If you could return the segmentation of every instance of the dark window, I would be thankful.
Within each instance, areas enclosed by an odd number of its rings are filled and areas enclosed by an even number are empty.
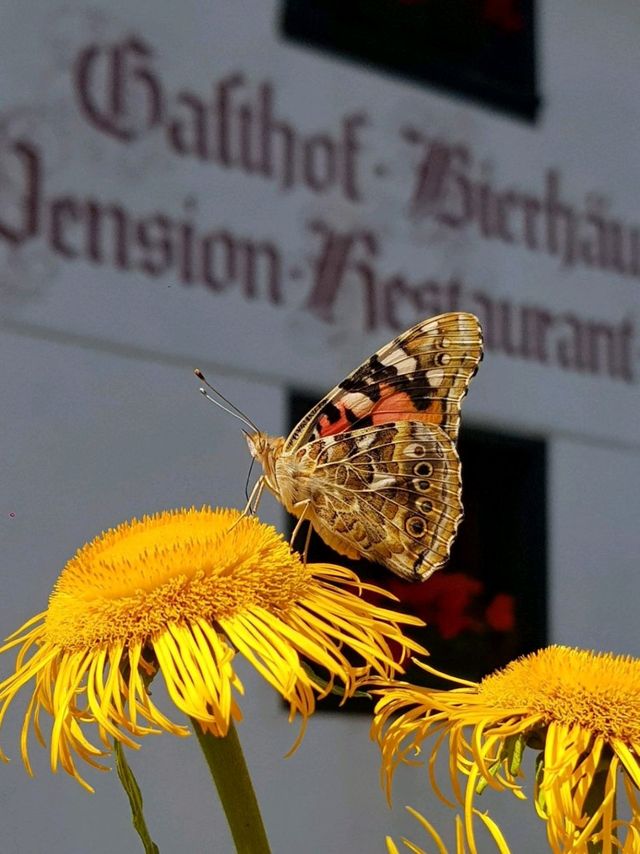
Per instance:
[[[546,443],[495,432],[463,427],[458,444],[463,470],[463,499],[465,514],[447,566],[422,583],[405,582],[386,569],[363,561],[351,561],[330,549],[317,535],[313,534],[308,560],[333,562],[353,568],[364,579],[393,592],[400,599],[399,610],[419,616],[429,625],[412,635],[430,651],[429,663],[435,668],[465,678],[477,680],[516,657],[546,645]],[[293,426],[315,402],[312,397],[294,393],[289,400]],[[424,673],[416,668],[409,673],[412,681],[426,683]],[[297,546],[302,548],[305,533],[301,533]],[[356,709],[360,703],[352,701],[348,706]]]
[[[482,101],[494,107],[530,120],[535,118],[539,102],[536,84],[535,27],[535,0],[285,0],[282,18],[283,31],[289,38],[363,62]]]

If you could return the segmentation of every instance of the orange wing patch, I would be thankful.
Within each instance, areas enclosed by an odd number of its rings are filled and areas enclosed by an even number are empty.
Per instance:
[[[443,415],[442,402],[437,399],[432,400],[428,411],[419,411],[409,394],[403,391],[395,391],[388,386],[381,384],[382,393],[381,398],[372,408],[371,417],[373,425],[402,421],[417,421],[439,425],[442,420]]]

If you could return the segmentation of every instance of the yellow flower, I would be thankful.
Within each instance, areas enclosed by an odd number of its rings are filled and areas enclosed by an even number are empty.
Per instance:
[[[474,814],[479,816],[494,843],[499,854],[509,854],[509,850],[503,835],[497,825],[486,815],[474,809]],[[419,813],[410,807],[406,807],[407,811],[418,821],[422,828],[435,844],[438,854],[447,854],[447,849],[440,835],[432,825]],[[456,854],[467,854],[464,826],[460,816],[455,815],[455,828]],[[402,841],[411,854],[427,854],[426,850],[407,839],[403,837]],[[387,854],[400,854],[400,851],[391,837],[386,837]]]
[[[434,690],[397,682],[379,690],[382,695],[376,707],[373,735],[381,745],[385,778],[389,792],[395,768],[417,751],[427,738],[436,739],[429,760],[429,778],[438,796],[453,807],[437,785],[434,769],[439,750],[448,736],[450,780],[456,802],[464,807],[464,827],[470,850],[476,851],[473,827],[474,797],[486,787],[510,791],[520,799],[526,798],[518,781],[525,746],[538,750],[534,796],[537,814],[546,821],[548,842],[554,852],[584,852],[588,850],[640,852],[640,813],[637,794],[640,783],[640,659],[553,646],[517,660],[476,684],[447,676],[423,664],[424,670],[462,686],[451,690]],[[627,802],[622,819],[619,814],[623,792]],[[467,779],[463,792],[461,775]]]
[[[213,735],[226,736],[231,720],[242,718],[237,698],[243,691],[233,664],[236,651],[244,656],[290,705],[290,720],[299,712],[303,721],[314,711],[317,696],[325,694],[338,682],[348,697],[369,672],[390,675],[401,668],[392,655],[391,644],[400,658],[418,646],[403,636],[398,624],[420,624],[417,620],[371,605],[351,591],[365,588],[348,569],[325,564],[305,565],[274,528],[230,510],[205,508],[164,512],[122,524],[86,544],[67,564],[56,583],[45,612],[32,618],[4,644],[0,652],[19,646],[15,672],[0,685],[0,725],[16,693],[33,679],[35,683],[24,719],[20,751],[28,772],[32,774],[26,741],[32,725],[41,744],[47,744],[41,727],[42,711],[51,716],[50,749],[52,770],[61,767],[89,789],[75,765],[77,757],[104,771],[98,759],[110,750],[112,738],[138,748],[131,737],[166,731],[175,735],[188,735],[188,729],[171,721],[150,698],[148,683],[159,670],[175,707]],[[100,747],[89,740],[86,727],[96,726]],[[319,682],[301,656],[321,673],[326,682]]]

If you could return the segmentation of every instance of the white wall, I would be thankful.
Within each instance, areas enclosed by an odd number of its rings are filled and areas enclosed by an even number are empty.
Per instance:
[[[551,576],[550,621],[555,642],[634,655],[640,655],[640,642],[634,629],[637,622],[637,607],[640,584],[638,580],[638,557],[640,546],[638,484],[640,480],[640,455],[637,449],[605,444],[587,443],[562,438],[552,442],[551,449],[550,491],[551,552],[553,572]]]

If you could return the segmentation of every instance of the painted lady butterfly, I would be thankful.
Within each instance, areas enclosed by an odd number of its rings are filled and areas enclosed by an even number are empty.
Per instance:
[[[482,357],[482,333],[477,317],[466,313],[449,313],[419,323],[378,351],[332,390],[302,419],[287,438],[269,436],[259,431],[246,435],[250,451],[265,470],[256,488],[258,500],[265,485],[291,514],[309,521],[324,541],[341,554],[383,564],[397,574],[413,581],[425,580],[445,563],[462,516],[460,462],[455,446],[459,426],[461,401]]]

